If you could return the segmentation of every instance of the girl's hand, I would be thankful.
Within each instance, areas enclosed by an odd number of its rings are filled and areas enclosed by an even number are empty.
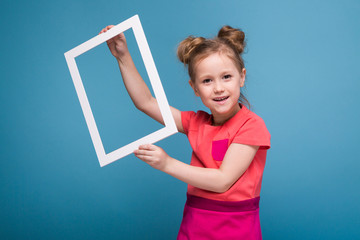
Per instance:
[[[134,151],[135,156],[147,163],[154,168],[159,170],[164,171],[171,158],[169,156],[163,149],[157,146],[150,144],[145,144],[147,145],[143,145],[139,146],[139,149]]]
[[[113,56],[119,60],[121,59],[121,57],[128,53],[128,50],[126,40],[124,33],[120,33],[120,34],[112,38],[107,41],[107,44]],[[101,30],[99,34],[106,32],[111,29],[115,25],[110,25]]]

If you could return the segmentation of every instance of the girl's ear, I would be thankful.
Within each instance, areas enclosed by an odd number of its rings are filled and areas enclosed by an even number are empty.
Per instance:
[[[240,80],[240,87],[243,87],[245,82],[246,73],[246,69],[244,68],[243,68],[241,73]]]
[[[195,85],[191,79],[190,78],[189,83],[193,90],[196,96],[200,96],[199,95],[197,88],[196,89]]]

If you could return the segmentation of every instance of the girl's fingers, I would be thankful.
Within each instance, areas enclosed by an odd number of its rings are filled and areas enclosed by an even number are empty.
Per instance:
[[[140,156],[136,155],[136,157],[137,157],[141,160],[147,163],[150,163],[152,160],[151,156],[141,155]]]
[[[135,154],[136,157],[148,164],[151,164],[153,161],[153,159],[151,155],[143,155]]]
[[[148,151],[150,150],[135,150],[134,153],[136,155],[150,156],[151,154],[152,153]]]
[[[110,25],[106,27],[101,30],[99,34],[106,32],[113,27],[114,27],[114,25]]]
[[[141,150],[147,150],[151,151],[155,150],[155,145],[149,144],[143,144],[145,145],[140,145],[139,148]]]

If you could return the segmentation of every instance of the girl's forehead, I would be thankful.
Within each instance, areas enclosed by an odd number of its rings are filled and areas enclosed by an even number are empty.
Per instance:
[[[213,66],[219,66],[236,67],[235,63],[234,63],[233,59],[226,54],[221,52],[216,52],[203,57],[203,58],[198,59],[195,63],[194,68],[196,72],[199,71],[208,69],[212,69]]]

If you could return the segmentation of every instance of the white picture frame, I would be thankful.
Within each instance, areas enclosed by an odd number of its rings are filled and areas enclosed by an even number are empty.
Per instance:
[[[96,153],[101,167],[120,159],[130,154],[142,144],[154,143],[178,132],[175,122],[173,117],[153,59],[145,35],[138,15],[136,15],[115,26],[106,32],[96,36],[74,48],[64,54],[80,103],[84,115]],[[106,154],[92,111],[79,72],[75,59],[76,57],[105,42],[115,36],[131,28],[132,29],[137,43],[148,75],[164,121],[165,125],[164,127],[150,134]]]

